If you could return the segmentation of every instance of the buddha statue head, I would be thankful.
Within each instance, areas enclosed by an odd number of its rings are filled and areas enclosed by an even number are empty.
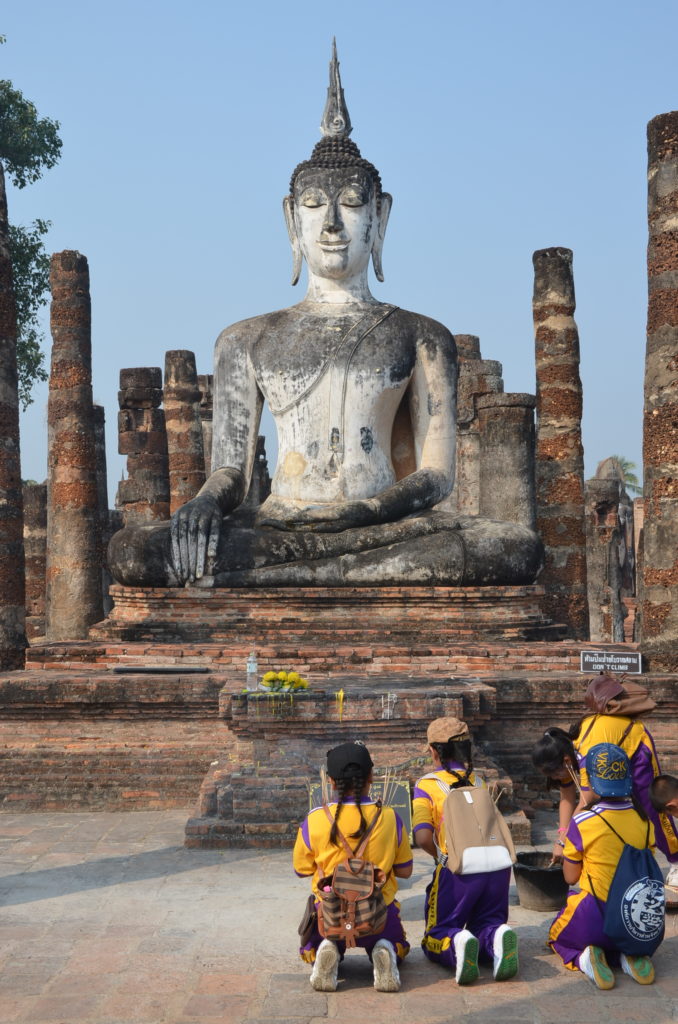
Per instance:
[[[292,285],[298,282],[304,257],[310,272],[321,278],[347,280],[366,273],[371,256],[377,280],[383,281],[382,250],[384,237],[392,202],[391,196],[382,191],[380,175],[376,167],[362,157],[357,146],[349,137],[352,129],[340,79],[336,48],[333,42],[328,93],[321,126],[323,136],[314,148],[311,157],[297,166],[292,174],[289,195],[282,201],[293,254]]]

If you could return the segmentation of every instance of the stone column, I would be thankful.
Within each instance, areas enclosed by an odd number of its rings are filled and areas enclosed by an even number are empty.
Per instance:
[[[164,411],[160,407],[162,400],[162,373],[159,367],[123,368],[120,373],[118,428],[118,452],[127,456],[127,479],[119,482],[116,504],[123,512],[125,524],[163,521],[170,518],[170,503],[167,437]]]
[[[165,361],[164,404],[169,462],[170,506],[171,514],[196,495],[205,481],[205,467],[200,410],[200,397],[194,353],[184,350],[167,351]]]
[[[478,414],[478,432],[480,441],[479,476],[479,514],[483,517],[496,520],[517,522],[532,529],[536,529],[534,396],[527,394],[512,394],[500,393],[480,396],[476,403]]]
[[[89,626],[103,617],[101,568],[102,562],[94,421],[91,380],[91,319],[88,264],[85,257],[74,251],[65,251],[52,256],[50,269],[52,350],[48,405],[48,537],[46,603],[46,635],[49,640],[86,639]]]
[[[202,374],[197,376],[200,395],[200,414],[202,427],[203,447],[206,479],[211,475],[211,462],[213,431],[213,374]]]
[[[618,514],[622,488],[620,481],[613,479],[589,479],[585,486],[587,558],[587,586],[591,640],[602,642],[623,642],[625,610],[622,601],[622,568],[618,553],[623,542]]]
[[[0,162],[0,453],[0,669],[23,668],[26,643],[23,522],[23,506],[20,459],[19,409],[16,342],[16,309],[10,252],[4,172]]]
[[[93,408],[94,416],[95,450],[100,538],[100,545],[102,572],[102,599],[104,615],[108,615],[112,607],[112,602],[109,596],[109,588],[113,581],[106,564],[106,551],[111,535],[109,512],[107,469],[105,424],[105,411],[103,406],[94,404]]]
[[[579,338],[574,316],[575,300],[571,250],[558,247],[536,251],[533,257],[535,275],[533,305],[536,345],[537,407],[537,454],[536,459],[537,527],[545,546],[545,567],[538,581],[545,586],[544,612],[555,621],[566,624],[573,639],[586,639],[589,631],[586,572],[583,454],[581,433],[582,391],[579,369]]]
[[[678,110],[655,117],[648,125],[648,220],[649,228],[648,261],[649,294],[644,392],[643,448],[644,482],[643,575],[640,608],[641,649],[653,670],[678,671]]]
[[[47,483],[23,483],[24,528],[26,607],[26,634],[29,639],[45,636],[45,605],[47,526]]]

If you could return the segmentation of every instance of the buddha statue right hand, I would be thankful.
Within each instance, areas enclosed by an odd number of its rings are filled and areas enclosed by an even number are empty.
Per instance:
[[[187,582],[193,583],[197,579],[210,574],[216,555],[223,517],[220,503],[212,494],[202,493],[181,507],[172,517],[170,530],[171,542],[171,561],[176,578],[180,584]]]

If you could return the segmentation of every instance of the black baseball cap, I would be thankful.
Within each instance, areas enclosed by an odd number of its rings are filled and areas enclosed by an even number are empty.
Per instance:
[[[335,779],[347,776],[352,774],[351,769],[357,769],[363,775],[368,775],[373,766],[373,762],[365,745],[359,742],[346,742],[334,748],[327,752],[327,770],[330,777]]]

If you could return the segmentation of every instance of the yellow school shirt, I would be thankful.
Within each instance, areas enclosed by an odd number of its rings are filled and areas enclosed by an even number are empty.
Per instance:
[[[648,845],[654,853],[655,836],[652,824],[643,820],[634,808],[630,800],[618,801],[601,800],[593,806],[575,815],[570,824],[566,835],[563,855],[566,860],[582,864],[582,872],[578,883],[581,889],[605,901],[624,845],[605,822],[609,822],[624,842],[641,849]]]
[[[585,763],[587,752],[594,746],[601,743],[612,743],[621,747],[631,761],[641,746],[645,748],[644,753],[651,767],[651,777],[655,777],[659,772],[655,748],[651,737],[641,722],[625,716],[616,716],[602,714],[587,716],[582,722],[579,732],[579,737],[573,741],[580,763],[580,782],[582,789],[591,789]]]
[[[343,845],[333,845],[330,841],[331,824],[322,806],[310,812],[298,831],[293,853],[293,866],[297,876],[314,876],[312,884],[313,890],[317,895],[319,878],[331,875],[335,867],[345,859],[346,855]],[[385,872],[388,877],[382,891],[386,905],[392,903],[397,893],[397,881],[393,871],[393,866],[405,866],[412,863],[411,847],[401,819],[391,807],[383,806],[379,820],[370,834],[363,856]],[[349,845],[354,851],[361,841],[350,837],[360,827],[360,815],[355,801],[346,800],[341,807],[338,824]],[[374,801],[363,798],[361,805],[364,817],[369,826],[377,812],[377,806]],[[330,803],[329,807],[332,817],[336,815],[337,803]]]

